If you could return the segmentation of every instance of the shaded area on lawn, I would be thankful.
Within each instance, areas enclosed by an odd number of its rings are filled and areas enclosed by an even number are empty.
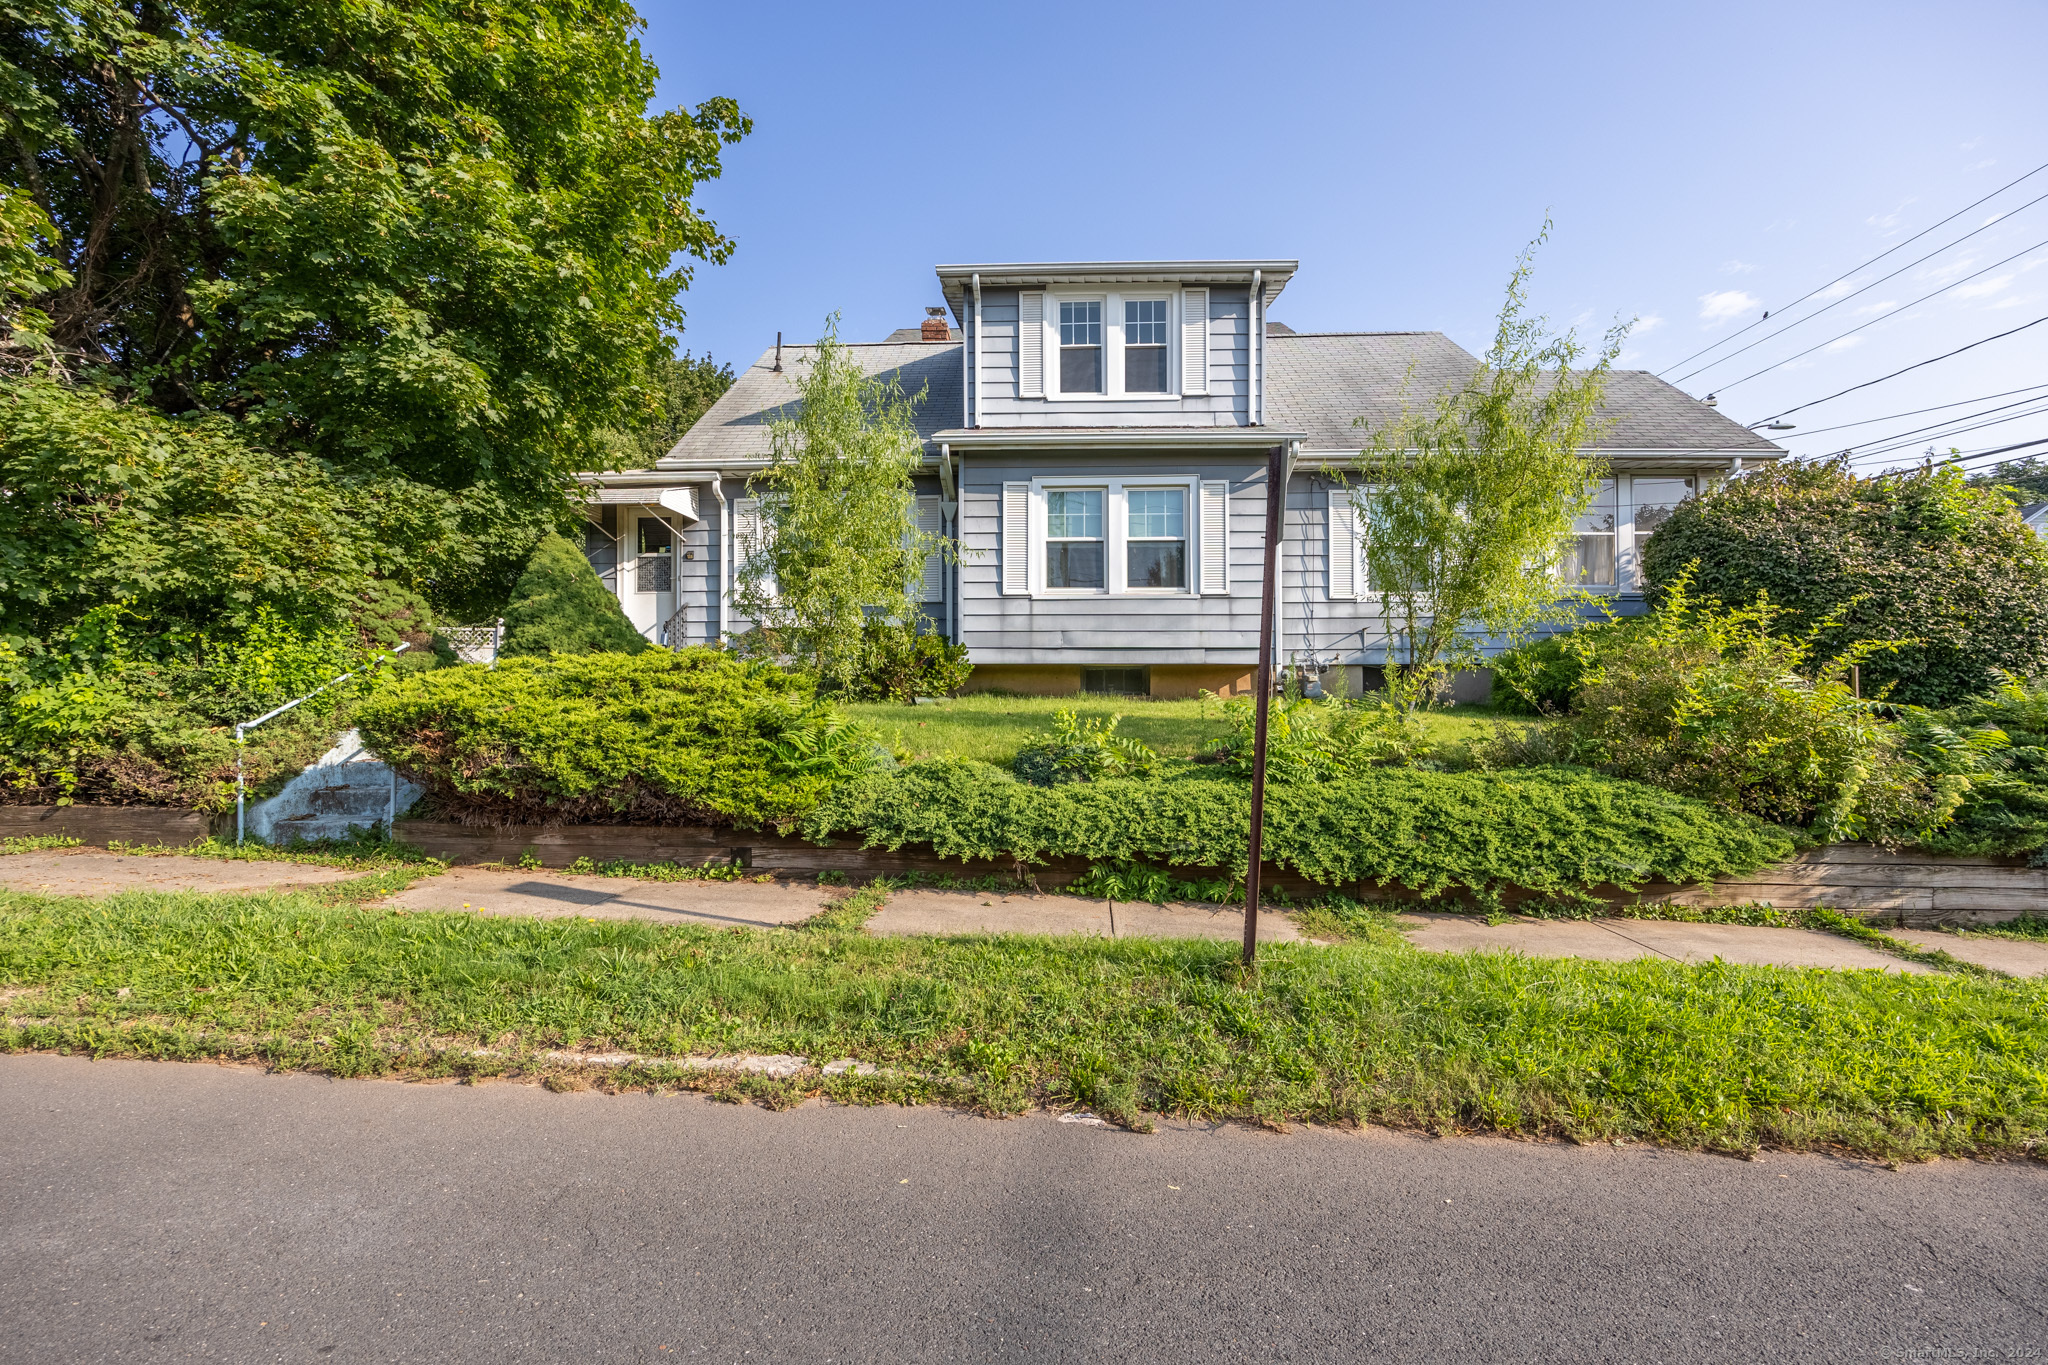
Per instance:
[[[1091,696],[1050,697],[972,694],[914,707],[885,703],[846,704],[839,709],[872,724],[893,747],[915,758],[961,757],[1007,766],[1026,742],[1050,729],[1055,712],[1071,708],[1083,719],[1122,716],[1118,734],[1140,741],[1168,758],[1192,758],[1230,731],[1219,707],[1197,700],[1155,700],[1137,697]],[[1490,736],[1496,717],[1485,708],[1459,708],[1421,713],[1421,720],[1433,739],[1472,741]]]
[[[871,938],[855,931],[877,895],[797,931],[718,931],[617,921],[499,919],[339,908],[293,893],[239,897],[130,894],[100,902],[0,895],[0,973],[9,997],[0,1046],[162,1057],[242,1057],[342,1074],[545,1074],[542,1049],[620,1050],[656,1057],[745,1052],[857,1058],[881,1066],[881,1076],[699,1077],[654,1066],[610,1072],[614,1084],[714,1086],[781,1104],[820,1091],[851,1099],[942,1100],[1008,1113],[1030,1104],[1081,1105],[1134,1124],[1150,1109],[1197,1116],[1355,1121],[1603,1139],[1625,1137],[1720,1149],[1829,1145],[1885,1156],[2030,1152],[2048,1135],[2048,995],[2040,985],[1969,978],[1642,962],[1538,961],[1507,954],[1427,955],[1403,945],[1385,923],[1360,922],[1358,941],[1334,947],[1268,946],[1254,984],[1238,983],[1233,945],[1197,941]]]

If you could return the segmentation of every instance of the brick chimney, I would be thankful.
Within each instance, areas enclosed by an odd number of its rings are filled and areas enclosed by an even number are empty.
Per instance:
[[[926,311],[928,316],[924,319],[921,329],[921,340],[928,342],[945,342],[951,340],[951,330],[946,319],[946,309],[942,307],[928,307]]]

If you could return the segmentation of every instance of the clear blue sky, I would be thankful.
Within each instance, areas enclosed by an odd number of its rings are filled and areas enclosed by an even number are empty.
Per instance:
[[[1434,329],[1481,353],[1514,255],[1550,213],[1556,226],[1537,263],[1536,304],[1558,324],[1596,335],[1614,316],[1640,318],[1621,363],[1654,371],[1843,276],[1852,290],[2048,190],[2048,170],[1866,270],[1851,268],[2048,160],[2048,7],[2039,3],[1607,5],[698,4],[646,2],[646,46],[662,70],[663,104],[732,95],[756,123],[699,203],[739,245],[728,265],[697,267],[682,347],[745,365],[782,332],[808,340],[835,309],[850,340],[875,340],[939,302],[934,263],[1031,259],[1293,257],[1302,267],[1272,315],[1299,330]],[[2048,314],[2048,202],[2041,203],[1683,385],[1698,395],[1726,387],[1722,410],[1749,423]],[[2020,420],[1935,441],[1969,450],[2048,436],[2048,322],[2039,327],[1795,415],[1784,444],[1809,455],[2030,397],[2026,393],[1836,432],[1813,429],[2038,385]],[[1742,384],[1742,376],[1876,318],[1856,335]],[[2017,258],[1920,305],[1913,301],[2010,256]],[[1918,457],[1926,438],[1867,467]],[[1723,351],[1780,326],[1777,316]]]

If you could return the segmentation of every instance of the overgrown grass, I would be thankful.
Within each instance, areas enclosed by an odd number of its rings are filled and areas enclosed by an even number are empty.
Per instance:
[[[2048,916],[2028,914],[2007,922],[1961,931],[1964,937],[2002,938],[2025,941],[2048,941]]]
[[[1153,700],[1146,698],[1085,696],[1039,697],[975,694],[914,707],[888,703],[848,704],[840,709],[873,725],[893,748],[913,758],[964,757],[1008,766],[1029,738],[1049,730],[1055,711],[1072,708],[1082,720],[1120,715],[1119,735],[1140,741],[1166,757],[1192,758],[1229,732],[1218,710],[1197,700]],[[1490,736],[1493,716],[1487,709],[1462,707],[1423,715],[1423,723],[1434,739],[1475,741]]]
[[[205,838],[186,845],[138,844],[109,841],[107,851],[142,857],[174,855],[244,862],[280,862],[353,868],[413,866],[435,871],[446,865],[415,845],[390,839],[375,832],[356,831],[346,839],[301,840],[275,846],[254,839],[238,844],[231,839]]]
[[[1147,1111],[1268,1121],[1375,1121],[1430,1129],[1646,1140],[1731,1151],[1829,1145],[1881,1157],[2034,1152],[2048,1135],[2048,987],[2029,982],[1704,964],[1538,960],[1511,954],[1426,955],[1377,932],[1367,907],[1346,909],[1363,938],[1331,947],[1268,945],[1256,980],[1239,982],[1235,944],[1200,941],[867,937],[851,927],[883,893],[871,886],[797,931],[717,930],[610,920],[539,920],[325,908],[311,895],[210,896],[129,894],[98,902],[0,893],[0,976],[9,996],[0,1047],[170,1058],[235,1057],[344,1075],[549,1075],[566,1070],[544,1050],[623,1050],[655,1059],[707,1054],[783,1053],[874,1062],[881,1073],[772,1080],[686,1070],[655,1060],[617,1069],[565,1068],[608,1085],[723,1089],[778,1105],[821,1092],[852,1100],[945,1101],[1008,1113],[1033,1103],[1084,1106],[1136,1125]]]

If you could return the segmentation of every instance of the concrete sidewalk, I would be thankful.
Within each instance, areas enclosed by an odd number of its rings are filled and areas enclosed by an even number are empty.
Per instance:
[[[1244,930],[1242,909],[1228,906],[1115,902],[1063,895],[982,893],[936,890],[907,890],[893,893],[884,907],[866,923],[869,933],[885,935],[948,935],[1006,933],[1069,935],[1111,938],[1197,938],[1241,941]],[[1283,912],[1262,908],[1259,920],[1260,942],[1301,942],[1305,938]]]
[[[1518,919],[1492,926],[1476,915],[1409,913],[1398,918],[1411,943],[1427,951],[1450,952],[1509,948],[1532,956],[1584,958],[1613,961],[1653,958],[1699,964],[1716,958],[1733,963],[1795,967],[1868,968],[1921,974],[1934,970],[1834,935],[1808,930],[1607,918],[1587,921],[1545,921]]]
[[[236,861],[178,855],[136,855],[82,848],[0,856],[0,887],[32,894],[97,897],[133,890],[236,893],[327,884],[364,875],[358,870],[280,861]]]
[[[454,868],[419,882],[384,903],[397,908],[499,915],[641,919],[664,923],[694,923],[714,927],[776,928],[809,918],[846,890],[790,881],[656,881],[622,877],[573,875],[557,871],[490,868]]]

